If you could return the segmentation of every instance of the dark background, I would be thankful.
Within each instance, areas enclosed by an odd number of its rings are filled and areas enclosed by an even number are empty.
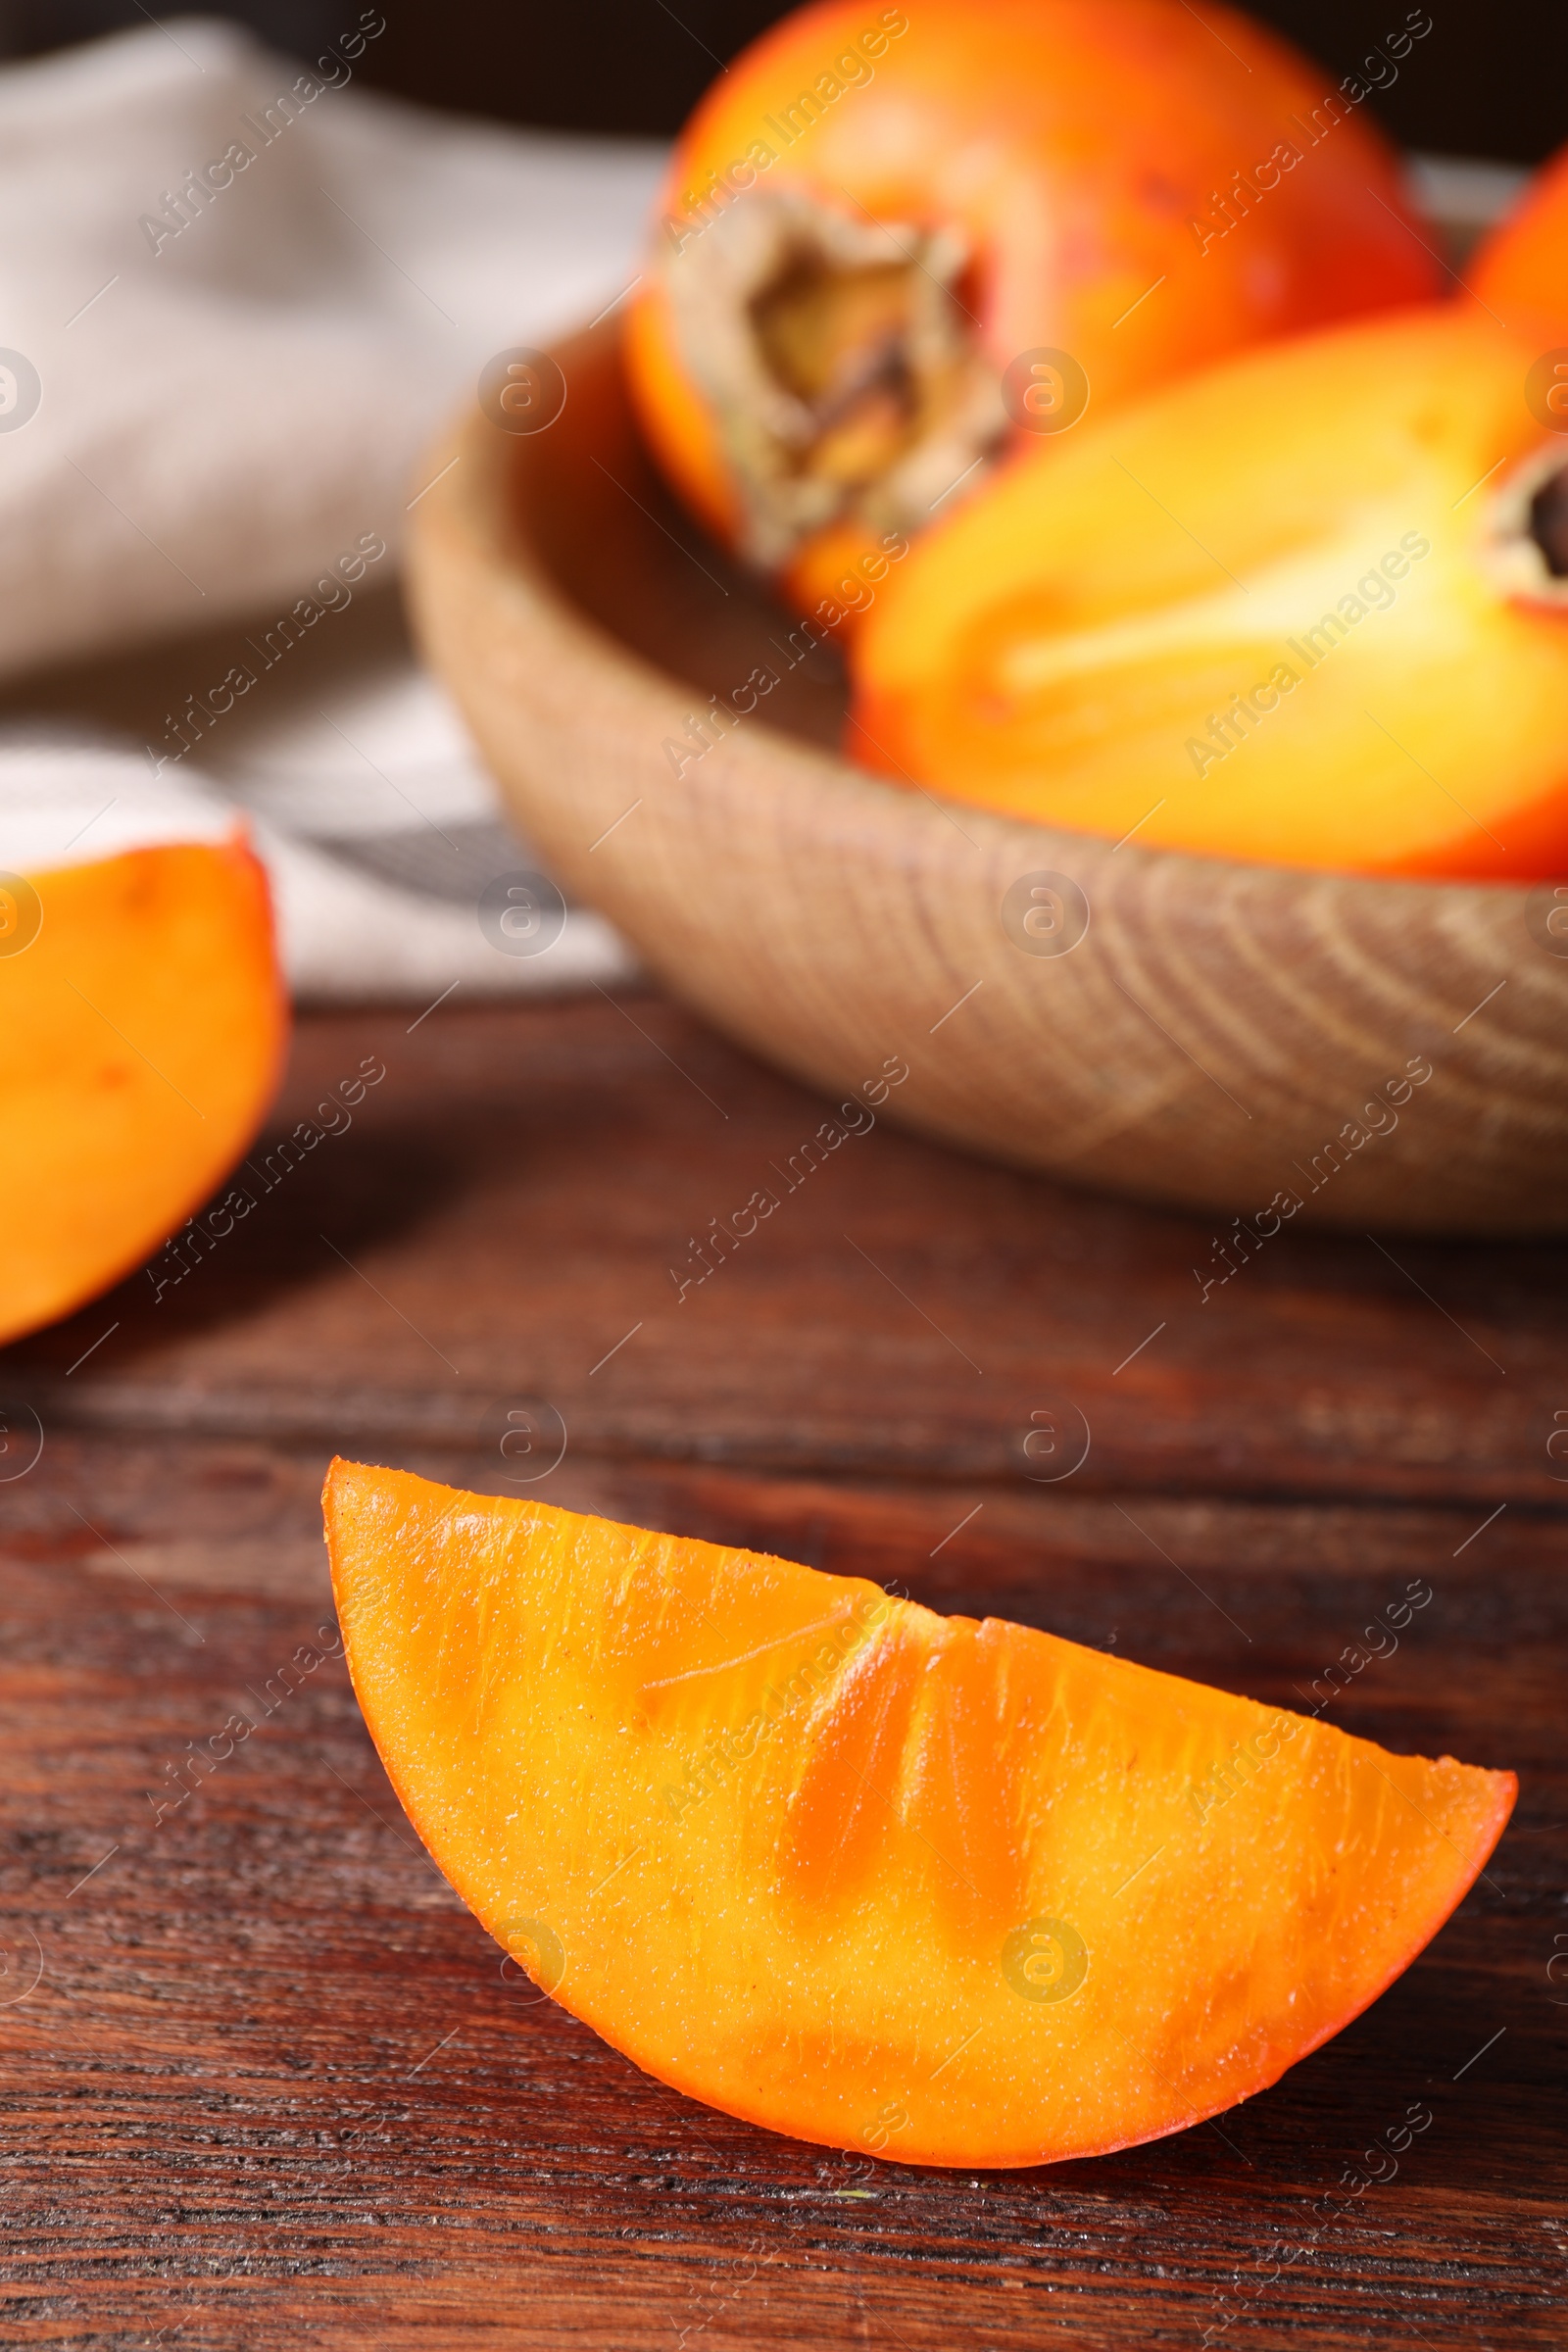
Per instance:
[[[522,123],[657,134],[673,132],[721,63],[787,10],[760,0],[380,0],[388,28],[356,66],[367,81],[433,104]],[[1396,85],[1371,102],[1390,133],[1406,145],[1453,155],[1535,162],[1568,138],[1568,8],[1559,0],[1523,0],[1482,7],[1477,0],[1426,0],[1435,28],[1404,60]],[[1327,6],[1269,0],[1251,12],[1288,34],[1339,76],[1404,19],[1409,0],[1331,0]],[[0,54],[24,55],[149,20],[135,0],[0,0]],[[283,48],[308,52],[355,24],[364,0],[240,0],[206,12],[246,21]]]

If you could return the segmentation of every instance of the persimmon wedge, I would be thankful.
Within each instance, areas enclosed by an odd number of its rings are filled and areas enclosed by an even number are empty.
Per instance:
[[[139,759],[31,746],[0,752],[0,1342],[65,1315],[129,1272],[202,1201],[246,1149],[279,1081],[288,1005],[277,962],[266,874],[229,811],[196,794],[149,782]]]
[[[1512,1774],[1391,1754],[1334,1729],[1003,1622],[942,1617],[864,1583],[750,1553],[335,1461],[323,1503],[340,1621],[361,1708],[410,1818],[456,1890],[546,1989],[652,2075],[711,2106],[803,2139],[931,2165],[1023,2166],[1107,2151],[1178,2131],[1262,2088],[1362,2010],[1412,1959],[1459,1902],[1499,1837],[1517,1790]]]

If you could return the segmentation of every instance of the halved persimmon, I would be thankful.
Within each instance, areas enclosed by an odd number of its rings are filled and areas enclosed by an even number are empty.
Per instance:
[[[287,1032],[287,1004],[276,956],[267,877],[229,809],[197,794],[148,782],[139,760],[101,752],[28,746],[0,753],[0,1225],[5,1235],[0,1342],[63,1316],[130,1271],[195,1209],[244,1152],[277,1085]]]
[[[1081,432],[1054,460],[1027,454],[923,540],[889,578],[854,649],[857,696],[845,748],[899,786],[925,786],[1024,819],[1210,857],[1387,875],[1519,880],[1559,875],[1568,858],[1568,446],[1533,415],[1523,395],[1536,346],[1467,302],[1423,307],[1251,351]]]
[[[337,1603],[355,1687],[369,1729],[412,1821],[460,1895],[547,1989],[655,2077],[720,2109],[804,2139],[937,2165],[1021,2166],[1103,2152],[1180,2130],[1263,2087],[1359,2013],[1429,1941],[1483,1867],[1513,1805],[1513,1775],[1392,1754],[1318,1723],[997,1620],[945,1619],[858,1579],[337,1461],[323,1495]]]

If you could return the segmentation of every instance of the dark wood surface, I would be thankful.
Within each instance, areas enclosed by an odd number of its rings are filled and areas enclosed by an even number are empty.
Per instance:
[[[347,1014],[304,1023],[278,1133],[371,1054],[387,1071],[354,1115],[160,1297],[146,1275],[0,1358],[0,1534],[2,2344],[218,2347],[1560,2347],[1568,2338],[1568,2195],[1563,2091],[1568,1978],[1565,1506],[1568,1502],[1567,1251],[1285,1234],[1203,1304],[1191,1268],[1212,1269],[1211,1229],[968,1161],[879,1126],[840,1148],[702,1285],[691,1248],[813,1134],[824,1108],[649,995],[538,1007]],[[1020,2174],[952,2175],[832,2155],[732,2123],[646,2080],[516,1975],[447,1889],[403,1820],[331,1656],[282,1698],[279,1669],[331,1623],[317,1494],[333,1449],[499,1490],[510,1406],[564,1423],[566,1453],[536,1491],[553,1500],[875,1576],[940,1607],[998,1612],[1273,1701],[1299,1705],[1373,1615],[1419,1579],[1433,1592],[1393,1653],[1353,1676],[1331,1719],[1393,1745],[1519,1769],[1520,1810],[1483,1883],[1410,1973],[1347,2034],[1220,2124],[1110,2159]],[[184,1803],[154,1816],[174,1763],[239,1713],[257,1728]],[[1386,2180],[1357,2192],[1346,2170],[1417,2106],[1432,2117]]]

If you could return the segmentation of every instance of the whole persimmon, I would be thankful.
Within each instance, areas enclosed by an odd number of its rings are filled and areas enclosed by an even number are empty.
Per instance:
[[[871,0],[823,0],[771,29],[715,81],[677,144],[626,332],[630,381],[647,438],[674,485],[710,529],[807,608],[891,533],[911,534],[978,481],[1008,444],[1054,432],[1259,339],[1430,296],[1435,263],[1408,219],[1395,157],[1360,110],[1367,82],[1332,77],[1236,11],[1156,0],[931,0],[911,13]],[[1432,22],[1414,9],[1390,46],[1404,55]]]
[[[1538,346],[1471,303],[1441,303],[1242,354],[1079,434],[1056,458],[1028,453],[917,547],[887,580],[853,648],[857,692],[846,748],[866,766],[1022,818],[1210,857],[1393,875],[1504,880],[1558,876],[1568,862],[1568,444],[1534,416],[1521,394]]]

